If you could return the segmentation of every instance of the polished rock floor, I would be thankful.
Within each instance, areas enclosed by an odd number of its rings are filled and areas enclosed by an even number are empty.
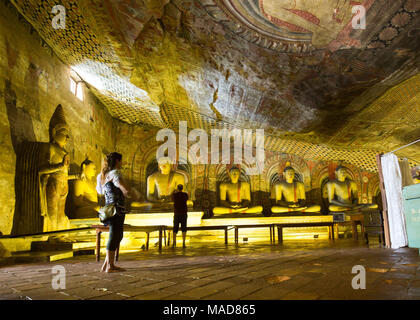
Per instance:
[[[387,249],[374,244],[369,247],[360,241],[356,242],[349,239],[341,239],[334,242],[325,240],[303,241],[285,241],[282,246],[263,243],[233,245],[195,244],[185,249],[165,247],[160,254],[156,248],[145,251],[121,254],[118,265],[125,268],[124,272],[106,274],[99,272],[101,262],[95,262],[94,255],[82,256],[54,262],[24,264],[0,267],[0,299],[52,300],[105,299],[119,300],[124,299],[155,300],[194,300],[198,299],[211,300],[263,300],[370,299],[420,299],[420,257],[418,249],[402,248],[397,250]],[[353,290],[352,279],[361,274],[352,274],[352,268],[356,265],[362,266],[366,271],[366,289]],[[52,283],[59,283],[52,272],[53,266],[64,266],[65,276],[65,289],[53,289]]]

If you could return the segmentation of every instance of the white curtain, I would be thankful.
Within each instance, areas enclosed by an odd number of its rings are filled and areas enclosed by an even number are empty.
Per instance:
[[[381,157],[382,172],[383,176],[386,196],[387,200],[388,216],[389,230],[390,234],[391,248],[398,248],[406,246],[408,245],[407,239],[405,219],[403,208],[402,187],[402,176],[398,159],[393,153],[388,153]]]

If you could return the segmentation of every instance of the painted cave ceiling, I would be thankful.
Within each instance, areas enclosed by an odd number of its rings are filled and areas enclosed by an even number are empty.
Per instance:
[[[113,116],[129,123],[163,127],[177,128],[179,120],[186,120],[189,127],[206,129],[230,126],[242,128],[264,128],[267,136],[274,138],[269,147],[283,152],[288,141],[298,141],[303,146],[310,144],[373,154],[382,151],[389,151],[420,137],[420,82],[419,63],[420,41],[420,0],[138,0],[105,0],[61,1],[66,9],[66,29],[51,29],[53,0],[11,0],[11,2],[39,34],[49,48],[77,72]],[[354,29],[351,22],[357,14],[352,7],[362,5],[366,10],[366,29]],[[420,146],[413,146],[403,150],[399,154],[420,163]]]

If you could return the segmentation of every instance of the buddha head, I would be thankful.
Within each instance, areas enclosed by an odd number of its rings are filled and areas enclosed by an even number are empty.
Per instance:
[[[69,139],[69,128],[66,122],[63,109],[61,105],[58,105],[50,121],[49,128],[50,142],[54,142],[62,148],[64,148],[67,143]]]
[[[90,180],[94,178],[96,174],[96,165],[90,160],[87,159],[83,161],[81,165],[82,173],[81,177],[82,179],[86,178],[86,179]]]
[[[292,183],[295,177],[295,170],[294,168],[290,166],[290,164],[286,166],[283,172],[284,177],[287,182]]]
[[[335,169],[335,173],[337,180],[341,181],[345,181],[347,174],[346,168],[340,165]]]
[[[170,173],[172,169],[172,160],[168,157],[162,157],[158,159],[158,166],[161,173],[166,175]]]
[[[229,171],[229,176],[231,180],[231,182],[235,184],[238,183],[240,176],[240,171],[238,167],[232,167]]]

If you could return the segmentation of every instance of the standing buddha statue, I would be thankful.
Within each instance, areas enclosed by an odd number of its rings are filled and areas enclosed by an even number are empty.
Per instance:
[[[41,213],[44,218],[44,232],[68,229],[70,228],[70,224],[65,212],[65,204],[68,193],[68,180],[79,177],[75,175],[70,176],[68,175],[70,160],[69,155],[65,148],[69,138],[69,128],[66,122],[62,106],[58,105],[50,121],[49,128],[50,142],[46,151],[42,156],[39,173],[40,181],[40,191]]]

